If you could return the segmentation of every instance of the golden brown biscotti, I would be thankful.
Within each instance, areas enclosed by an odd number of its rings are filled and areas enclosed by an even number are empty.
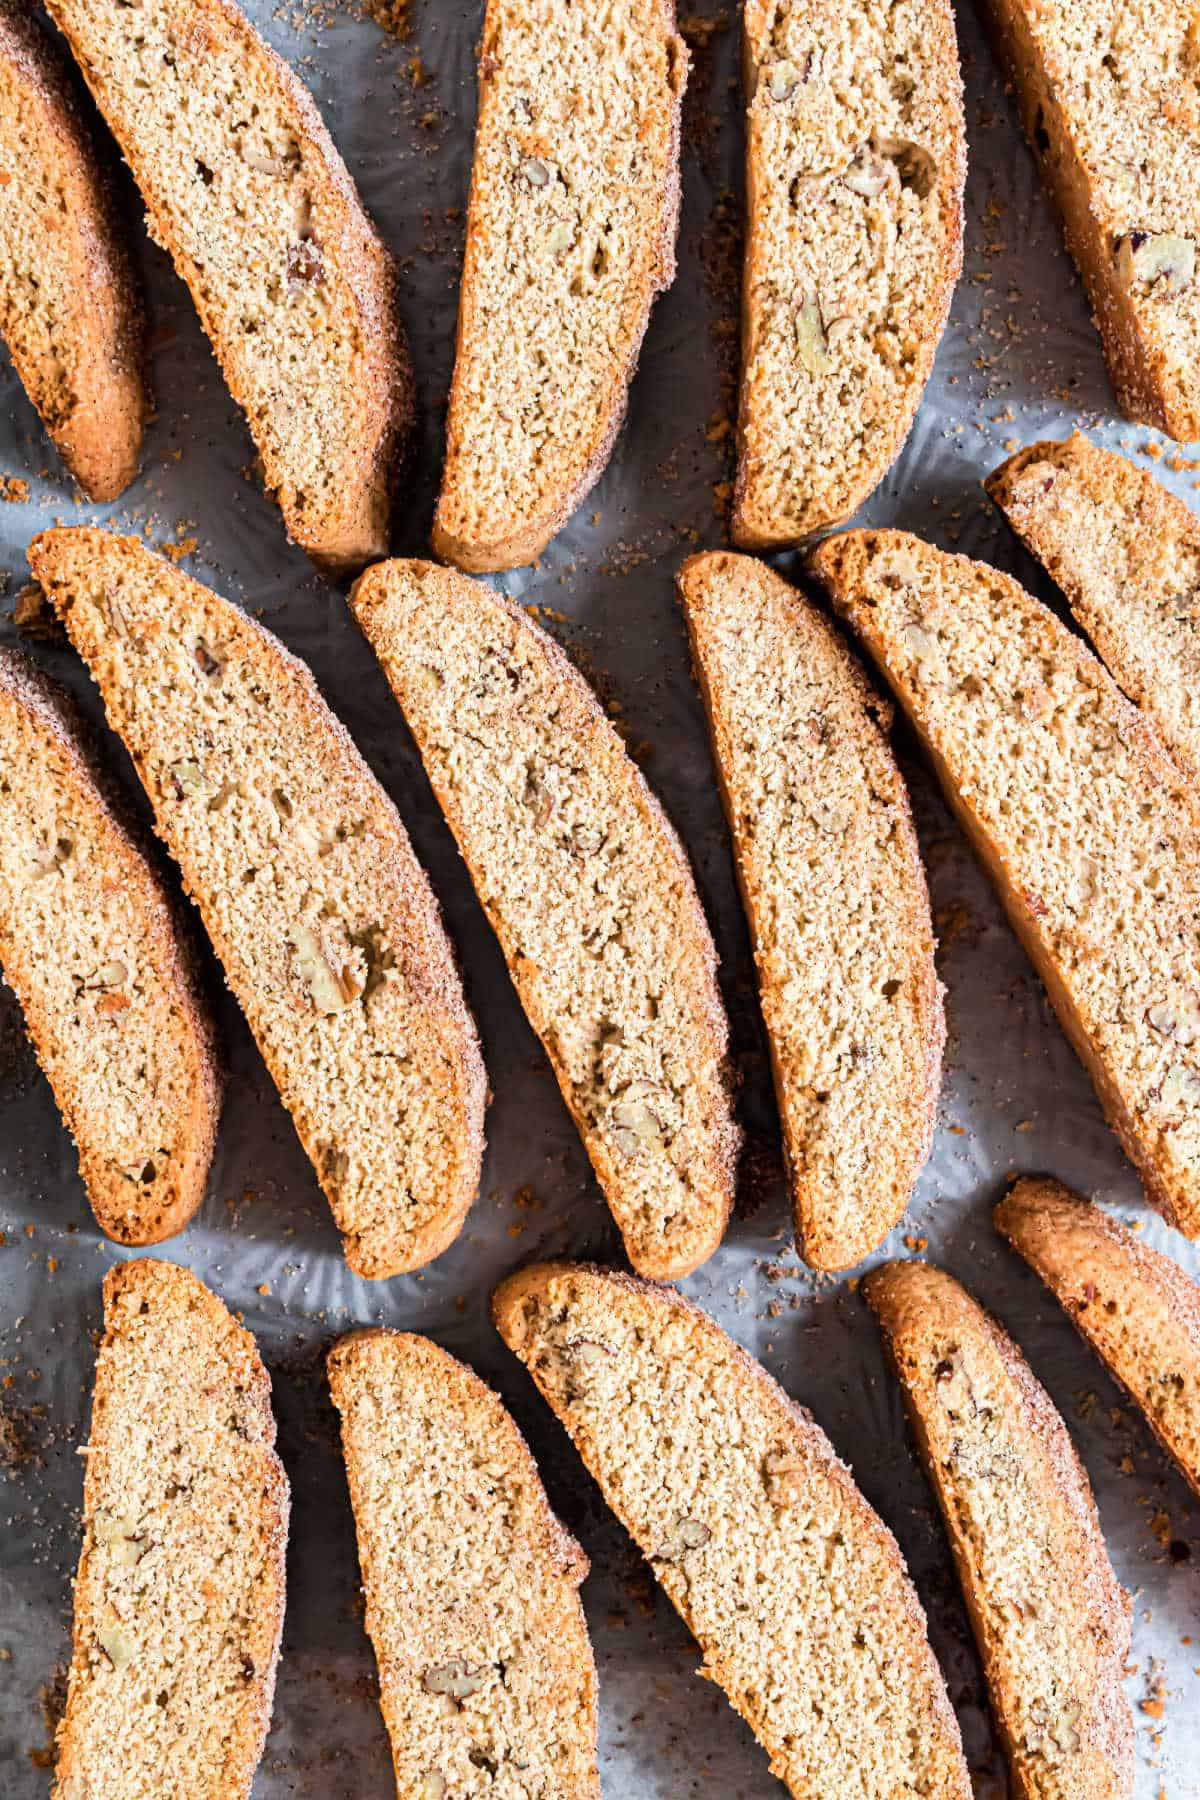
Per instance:
[[[1088,1478],[1058,1413],[1007,1333],[946,1273],[925,1263],[907,1262],[881,1266],[866,1277],[863,1291],[878,1319],[928,1475],[940,1505],[986,1675],[993,1710],[1009,1757],[1013,1800],[1127,1800],[1133,1793],[1133,1728],[1121,1681],[1131,1645],[1131,1602],[1111,1570]]]
[[[742,368],[732,532],[735,543],[753,550],[791,545],[844,520],[867,498],[900,452],[922,397],[961,267],[965,132],[953,10],[947,0],[747,0],[743,13],[747,132],[747,223],[742,306]]]
[[[397,312],[395,270],[305,87],[229,0],[48,0],[50,12],[68,39],[94,97],[133,172],[146,205],[148,227],[186,282],[235,400],[243,411],[290,536],[333,576],[355,570],[387,550],[394,456],[413,414],[407,354]]]
[[[1040,560],[1065,593],[1074,616],[1125,693],[1150,715],[1176,761],[1193,781],[1200,773],[1200,521],[1189,507],[1122,455],[1098,448],[1077,432],[1068,441],[1034,443],[999,467],[985,482],[986,489],[1031,553]]]
[[[673,281],[679,201],[680,112],[688,59],[667,0],[488,0],[480,49],[480,91],[444,475],[432,533],[435,554],[469,571],[512,569],[535,559],[593,485],[611,454],[654,297]]]
[[[524,611],[475,580],[429,563],[394,561],[374,567],[355,584],[350,602],[403,710],[531,1021],[544,1046],[637,1270],[661,1278],[681,1278],[712,1254],[722,1238],[732,1204],[737,1148],[726,1070],[727,1027],[716,979],[716,954],[686,854],[644,778],[590,688],[553,640]]]
[[[0,649],[0,964],[21,1005],[35,1049],[78,1150],[81,1174],[97,1221],[109,1236],[132,1246],[155,1243],[183,1229],[202,1202],[217,1130],[221,1087],[213,1025],[183,920],[95,756],[91,737],[69,696],[18,653]]]
[[[770,1755],[772,1771],[799,1800],[855,1795],[861,1800],[969,1800],[971,1788],[954,1713],[926,1636],[925,1617],[895,1539],[861,1494],[817,1424],[718,1325],[673,1290],[586,1265],[550,1262],[519,1271],[500,1285],[492,1302],[496,1324],[564,1425],[607,1501],[636,1542],[703,1651],[703,1674],[723,1688]]]
[[[94,503],[113,501],[137,474],[148,402],[144,379],[144,326],[139,285],[112,199],[108,169],[83,111],[67,61],[22,0],[0,0],[0,329],[26,391],[75,480]]]
[[[98,1356],[84,1488],[84,1542],[75,1584],[73,1652],[65,1711],[57,1733],[56,1800],[247,1800],[269,1725],[284,1610],[289,1488],[277,1455],[269,1379],[252,1338],[195,1275],[168,1262],[132,1261],[111,1269],[104,1283],[105,1331]]]
[[[1092,1076],[1107,1117],[1140,1174],[1149,1200],[1181,1231],[1200,1236],[1200,949],[1193,924],[1200,910],[1200,805],[1147,718],[1125,698],[1080,639],[1006,574],[901,532],[868,530],[829,538],[810,558],[811,570],[877,661],[925,745],[952,806],[992,879],[1065,1030]]]
[[[788,1161],[797,1244],[809,1264],[829,1271],[849,1267],[873,1250],[903,1215],[933,1135],[945,1029],[926,883],[905,786],[887,741],[892,709],[874,690],[839,635],[801,593],[756,559],[711,551],[685,561],[678,580],[751,929]]]
[[[100,688],[111,725],[124,738],[154,810],[156,827],[176,861],[343,1233],[348,1263],[360,1275],[381,1278],[424,1265],[454,1241],[476,1192],[482,1154],[485,1077],[477,1038],[436,902],[394,807],[321,697],[308,668],[237,608],[133,540],[79,527],[43,533],[30,548],[30,563]]]
[[[1082,1334],[1144,1414],[1152,1430],[1196,1492],[1200,1495],[1200,1288],[1168,1258],[1140,1242],[1129,1229],[1054,1180],[1025,1178],[1016,1183],[995,1210],[996,1227],[1047,1285]]]
[[[1196,83],[1200,47],[1192,8],[1180,0],[1145,0],[1137,6],[1114,6],[1111,0],[988,0],[985,9],[1002,63],[1016,90],[1023,126],[1090,299],[1119,406],[1127,416],[1188,442],[1200,436],[1200,295],[1196,263],[1200,226],[1200,103]]]
[[[370,1329],[344,1337],[330,1352],[328,1366],[354,1508],[366,1606],[366,1626],[378,1660],[382,1709],[391,1741],[398,1800],[484,1800],[500,1794],[545,1796],[547,1800],[601,1800],[597,1763],[597,1697],[594,1661],[578,1590],[590,1567],[585,1554],[552,1513],[527,1444],[497,1396],[473,1372],[423,1336]]]

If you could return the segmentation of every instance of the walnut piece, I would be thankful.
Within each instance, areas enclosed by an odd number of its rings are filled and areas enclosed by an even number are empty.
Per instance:
[[[296,971],[318,1011],[326,1015],[333,1015],[343,1010],[360,997],[365,987],[365,977],[356,963],[362,959],[344,960],[334,952],[328,941],[329,932],[320,933],[309,926],[299,925],[290,930],[288,940],[294,952]]]
[[[676,1522],[666,1541],[655,1554],[658,1560],[681,1562],[690,1554],[704,1547],[711,1539],[711,1529],[701,1522],[688,1518],[680,1518]]]
[[[833,362],[829,355],[820,306],[815,295],[810,293],[804,296],[795,310],[794,323],[796,350],[801,365],[812,374],[822,375],[832,372]]]
[[[1126,288],[1141,284],[1160,290],[1166,296],[1178,294],[1191,285],[1196,274],[1196,245],[1191,239],[1168,233],[1155,234],[1135,230],[1119,241],[1116,270]]]
[[[486,1683],[491,1665],[485,1664],[472,1667],[463,1658],[456,1658],[428,1669],[422,1677],[422,1685],[426,1692],[447,1695],[459,1701],[480,1691]]]

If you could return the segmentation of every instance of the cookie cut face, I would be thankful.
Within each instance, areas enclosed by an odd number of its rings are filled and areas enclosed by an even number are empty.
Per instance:
[[[323,700],[307,667],[236,607],[131,540],[81,528],[44,533],[29,550],[36,573],[102,692],[110,723],[123,736],[154,809],[156,827],[175,860],[333,1210],[354,1272],[376,1279],[424,1265],[455,1239],[478,1187],[486,1081],[475,1030],[435,899],[396,810]]]
[[[668,0],[488,0],[480,53],[480,94],[444,474],[432,541],[437,556],[469,571],[505,570],[534,560],[595,482],[611,453],[653,300],[672,281],[679,202],[679,132],[687,56]]]
[[[971,1787],[954,1714],[927,1639],[924,1615],[897,1545],[817,1426],[752,1359],[705,1315],[671,1289],[581,1264],[553,1263],[533,1266],[505,1280],[492,1299],[497,1326],[567,1430],[610,1506],[632,1536],[703,1651],[703,1674],[721,1686],[765,1747],[772,1771],[798,1800],[826,1800],[833,1794],[888,1800],[900,1794],[938,1800],[969,1800]]]
[[[596,1676],[578,1588],[588,1571],[587,1557],[552,1514],[526,1443],[495,1394],[467,1368],[425,1338],[391,1331],[366,1331],[342,1339],[329,1354],[329,1378],[339,1413],[367,1604],[366,1624],[379,1662],[382,1707],[392,1744],[397,1794],[407,1800],[528,1793],[598,1800]]]
[[[961,267],[965,133],[953,13],[947,0],[873,0],[850,7],[836,0],[748,0],[743,13],[747,207],[738,465],[732,524],[733,541],[750,550],[792,545],[846,519],[870,494],[899,453],[921,399]]]
[[[407,352],[397,316],[394,268],[307,91],[292,71],[262,40],[232,0],[56,0],[50,8],[142,192],[150,229],[188,286],[234,399],[242,409],[289,534],[334,576],[353,571],[387,549],[393,464],[412,412]]]

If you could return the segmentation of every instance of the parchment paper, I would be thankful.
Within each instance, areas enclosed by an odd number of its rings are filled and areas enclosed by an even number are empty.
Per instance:
[[[342,1329],[372,1321],[428,1332],[496,1384],[530,1438],[555,1505],[593,1558],[584,1598],[601,1674],[603,1783],[610,1800],[714,1795],[764,1800],[783,1791],[720,1692],[694,1676],[699,1655],[486,1315],[489,1290],[505,1271],[540,1252],[620,1260],[619,1240],[375,662],[349,620],[341,593],[316,578],[250,475],[252,448],[179,282],[137,228],[151,299],[157,409],[141,481],[109,512],[79,504],[8,364],[0,368],[0,472],[29,480],[29,502],[0,505],[0,565],[10,580],[0,630],[7,642],[28,539],[48,522],[101,519],[193,550],[185,566],[258,613],[304,658],[404,815],[459,945],[495,1091],[482,1193],[457,1244],[424,1273],[373,1286],[347,1273],[324,1201],[234,1006],[223,1006],[232,1076],[207,1203],[191,1228],[158,1252],[198,1271],[255,1332],[269,1366],[293,1505],[288,1614],[273,1727],[254,1795],[382,1800],[393,1792],[369,1646],[362,1629],[352,1526],[321,1356]],[[697,53],[689,94],[679,278],[654,315],[611,469],[537,569],[504,578],[506,591],[550,609],[550,623],[602,688],[688,845],[721,949],[749,1140],[742,1209],[721,1251],[684,1287],[814,1411],[903,1545],[926,1605],[981,1796],[1003,1793],[1003,1773],[948,1556],[865,1305],[847,1282],[812,1279],[793,1255],[748,946],[671,578],[685,552],[722,541],[721,486],[732,472],[726,412],[735,365],[741,152],[735,18],[712,1],[685,24]],[[989,1210],[1012,1170],[1052,1170],[1145,1226],[1145,1238],[1198,1274],[1200,1256],[1153,1216],[995,900],[903,737],[940,934],[951,1030],[939,1132],[910,1215],[880,1254],[928,1248],[1004,1319],[1059,1405],[1092,1475],[1115,1568],[1137,1597],[1130,1695],[1138,1726],[1138,1800],[1200,1795],[1200,1523],[1187,1491],[1042,1287],[994,1237]],[[123,1253],[96,1232],[69,1145],[7,989],[0,992],[0,1400],[20,1442],[0,1492],[0,1793],[19,1800],[49,1793],[45,1708],[69,1651],[70,1604],[101,1276]],[[950,329],[908,449],[862,517],[911,527],[1012,570],[1046,599],[1053,591],[986,504],[979,481],[1016,444],[1080,425],[1142,457],[1162,441],[1117,419],[1096,335],[972,9],[959,4],[970,145],[967,258]],[[309,83],[369,207],[398,257],[424,416],[400,511],[397,550],[424,554],[440,462],[475,103],[476,0],[413,0],[404,41],[329,1],[297,11],[250,0],[251,16]],[[36,658],[100,712],[81,665],[62,644],[35,644]],[[1196,480],[1168,444],[1155,472],[1187,498]],[[109,740],[114,766],[140,802],[124,752]]]

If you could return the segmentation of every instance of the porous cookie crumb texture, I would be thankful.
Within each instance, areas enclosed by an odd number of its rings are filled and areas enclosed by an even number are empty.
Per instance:
[[[534,560],[592,486],[610,456],[653,300],[672,281],[679,202],[680,111],[688,61],[669,0],[488,0],[480,53],[480,94],[444,474],[432,538],[437,555],[470,571],[508,569]]]
[[[1200,905],[1200,814],[1190,786],[1171,761],[1152,723],[1124,697],[1083,643],[1009,576],[900,532],[851,532],[829,540],[811,557],[811,570],[870,649],[916,727],[960,821],[997,886],[1011,921],[1038,969],[1061,1023],[1091,1073],[1106,1114],[1142,1177],[1148,1200],[1190,1237],[1200,1235],[1200,1025],[1193,1029],[1200,972],[1194,920]]]
[[[84,1496],[84,1542],[76,1580],[73,1649],[65,1714],[58,1730],[54,1800],[247,1800],[269,1724],[284,1609],[289,1497],[287,1478],[277,1457],[269,1380],[252,1339],[194,1274],[170,1264],[135,1260],[112,1269],[104,1283],[105,1331],[97,1363]]]
[[[197,979],[194,951],[177,910],[122,812],[71,700],[16,652],[0,649],[0,966],[21,1004],[34,1047],[78,1148],[81,1174],[98,1224],[112,1237],[126,1244],[153,1244],[181,1230],[202,1203],[216,1132],[221,1093],[212,1022]]]
[[[154,809],[157,828],[176,861],[343,1232],[347,1259],[357,1274],[380,1278],[420,1266],[453,1241],[478,1187],[486,1082],[478,1042],[435,901],[396,811],[323,701],[307,668],[239,610],[131,540],[82,528],[46,532],[31,545],[30,561],[101,690],[110,722],[126,742]]]
[[[987,14],[1003,65],[1016,89],[1023,124],[1095,313],[1118,403],[1126,415],[1187,442],[1200,436],[1200,298],[1196,262],[1200,230],[1200,44],[1193,10],[1175,0],[1140,0],[1117,8],[1107,0],[988,0]]]
[[[517,607],[477,582],[432,564],[394,561],[367,572],[353,589],[352,606],[397,696],[502,947],[528,1017],[541,1038],[634,1263],[641,1272],[671,1279],[689,1272],[717,1249],[732,1203],[737,1144],[726,1071],[727,1028],[716,980],[716,954],[683,847],[592,692],[554,642]]]
[[[752,934],[789,1166],[797,1242],[808,1263],[826,1270],[849,1267],[871,1252],[903,1214],[932,1140],[945,1029],[926,886],[905,786],[887,743],[892,708],[877,696],[839,635],[797,590],[755,559],[715,552],[686,561],[678,580]]]
[[[82,112],[67,61],[20,0],[0,0],[0,329],[25,388],[72,475],[93,502],[115,500],[137,473],[148,401],[143,378],[143,323],[140,292],[110,194],[109,172]]]
[[[1082,1334],[1144,1414],[1152,1430],[1200,1495],[1200,1289],[1172,1260],[1140,1242],[1132,1231],[1055,1180],[1026,1178],[1017,1182],[995,1211],[996,1227],[1047,1285]]]
[[[747,207],[738,467],[731,532],[746,549],[790,545],[845,519],[866,499],[898,455],[919,405],[961,266],[965,133],[954,19],[948,0],[873,0],[851,7],[838,0],[748,0],[743,16],[747,125]]]
[[[945,1522],[985,1671],[996,1720],[1010,1760],[1013,1793],[1021,1800],[1128,1800],[1134,1791],[1133,1720],[1121,1685],[1131,1642],[1131,1602],[1110,1568],[1087,1475],[1056,1410],[1007,1334],[950,1276],[926,1264],[888,1264],[867,1276],[863,1290],[877,1316]]]
[[[814,1422],[715,1323],[671,1290],[584,1265],[538,1265],[508,1278],[493,1297],[495,1322],[567,1429],[609,1504],[631,1533],[704,1653],[703,1673],[721,1686],[770,1754],[772,1770],[799,1800],[917,1800],[917,1796],[969,1800],[971,1788],[953,1712],[926,1636],[925,1619],[898,1547]]]
[[[412,409],[406,348],[396,309],[394,268],[306,89],[229,0],[51,0],[49,10],[65,35],[143,194],[148,228],[186,281],[235,401],[242,407],[290,535],[334,575],[356,568],[387,550],[392,466],[398,438],[408,430]]]
[[[328,1358],[331,1387],[340,1416],[366,1600],[366,1623],[380,1671],[381,1705],[391,1740],[398,1800],[599,1800],[596,1675],[578,1588],[588,1571],[588,1559],[551,1512],[532,1457],[500,1400],[472,1372],[424,1337],[380,1330],[355,1333],[336,1345]]]
[[[1200,775],[1200,522],[1190,508],[1125,457],[1094,446],[1077,433],[1066,441],[1033,444],[997,469],[984,485],[1022,540],[1063,590],[1078,622],[1125,693],[1148,713],[1184,774],[1193,781]]]

